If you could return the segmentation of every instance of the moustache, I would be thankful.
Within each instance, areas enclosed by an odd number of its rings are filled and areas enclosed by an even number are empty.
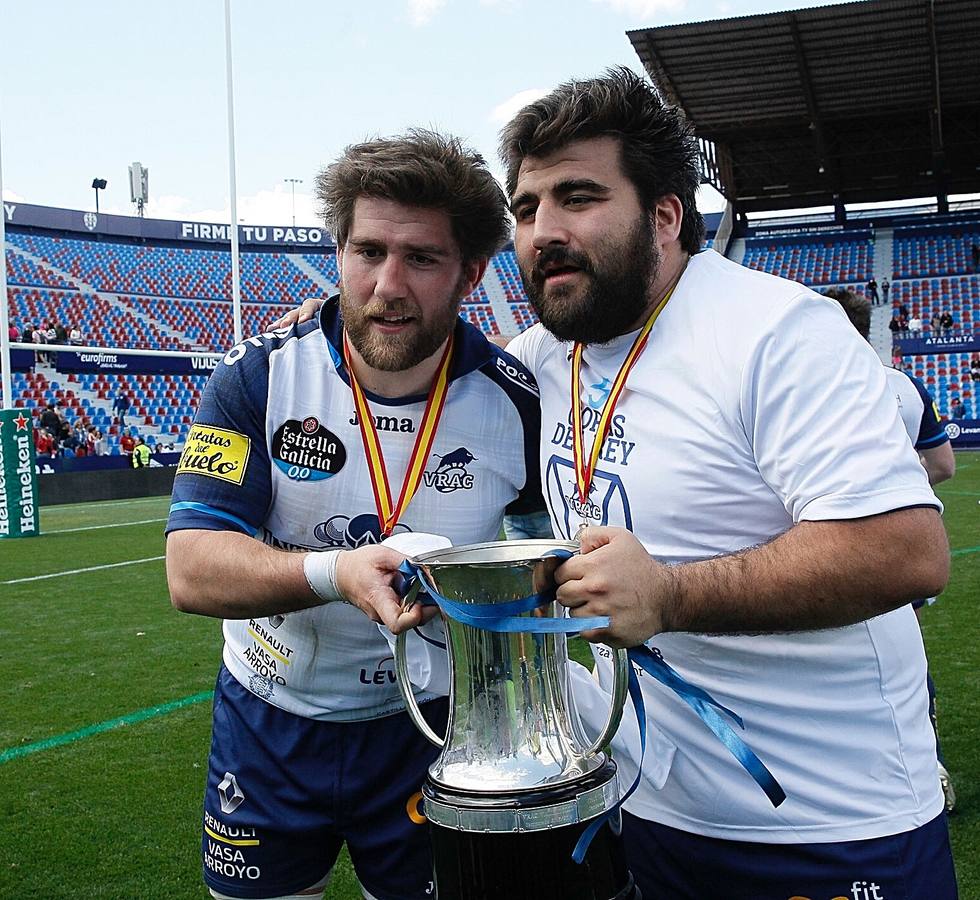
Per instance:
[[[581,270],[587,274],[594,275],[593,267],[590,259],[586,254],[563,247],[551,247],[541,251],[534,263],[531,273],[533,281],[538,285],[542,285],[546,277],[545,272],[546,268],[557,266],[570,266]]]

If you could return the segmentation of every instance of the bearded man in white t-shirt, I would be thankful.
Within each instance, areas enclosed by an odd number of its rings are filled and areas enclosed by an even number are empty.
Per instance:
[[[948,576],[948,546],[937,501],[906,435],[877,357],[853,330],[838,305],[798,284],[735,265],[713,251],[699,252],[704,228],[695,204],[699,150],[691,126],[636,75],[622,68],[602,78],[566,84],[522,110],[504,130],[501,143],[516,226],[515,249],[528,293],[541,321],[508,347],[537,376],[542,400],[541,473],[557,536],[581,538],[582,552],[558,569],[559,599],[574,616],[611,616],[611,625],[585,637],[627,648],[644,642],[681,674],[743,718],[744,737],[781,782],[788,799],[776,809],[726,749],[679,699],[648,676],[640,679],[646,707],[647,746],[637,791],[625,804],[624,833],[634,874],[645,896],[952,898],[957,894],[927,709],[924,650],[909,601],[940,592]],[[617,756],[629,784],[641,757],[636,743]],[[600,681],[610,684],[610,660],[596,653]],[[608,400],[626,378],[613,409]]]

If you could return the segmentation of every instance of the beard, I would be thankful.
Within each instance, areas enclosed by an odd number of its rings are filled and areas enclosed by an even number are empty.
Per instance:
[[[642,214],[623,240],[615,242],[611,239],[601,241],[592,255],[558,246],[545,248],[530,267],[525,261],[519,261],[521,277],[532,306],[545,328],[561,341],[603,344],[630,330],[647,309],[649,291],[659,268],[660,260],[649,219]],[[545,283],[545,266],[565,265],[577,268],[587,279],[587,285],[562,285],[548,290]]]
[[[340,286],[340,311],[350,343],[368,366],[379,371],[394,372],[409,370],[434,354],[451,334],[456,324],[460,301],[461,282],[449,297],[425,318],[418,306],[410,301],[401,301],[390,303],[374,300],[363,306],[357,306]],[[372,320],[381,316],[411,316],[414,321],[399,334],[382,334],[373,329]]]

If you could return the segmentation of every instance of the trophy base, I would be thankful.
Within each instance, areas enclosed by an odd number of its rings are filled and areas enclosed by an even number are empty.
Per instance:
[[[505,833],[463,830],[430,823],[436,897],[440,900],[625,900],[642,900],[627,865],[619,830],[621,817],[617,814],[596,833],[581,864],[573,862],[572,853],[588,821],[533,831]],[[555,803],[555,791],[481,797],[481,806],[491,801],[494,806],[528,809]],[[463,792],[452,792],[428,782],[422,788],[426,799],[466,808],[474,799]],[[609,765],[573,786],[567,786],[556,793],[582,790],[615,777],[615,765]]]

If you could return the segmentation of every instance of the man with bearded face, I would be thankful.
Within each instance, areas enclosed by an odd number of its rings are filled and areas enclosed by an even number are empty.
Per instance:
[[[566,84],[519,112],[502,134],[519,267],[541,321],[507,346],[536,375],[542,399],[541,475],[557,536],[580,538],[582,553],[558,568],[558,600],[575,616],[611,616],[610,627],[583,636],[617,646],[647,645],[661,660],[743,719],[745,739],[780,782],[787,798],[776,808],[690,707],[643,671],[639,681],[646,708],[646,756],[634,728],[623,727],[613,744],[625,786],[638,778],[638,789],[625,803],[623,832],[630,866],[645,896],[683,898],[881,897],[890,900],[957,896],[927,708],[925,655],[909,601],[941,590],[948,575],[948,549],[936,499],[905,433],[876,354],[856,335],[837,304],[795,283],[744,268],[700,247],[704,229],[694,201],[699,179],[697,142],[688,123],[635,74],[618,69],[604,78]],[[612,683],[609,652],[596,651],[597,672],[607,691]]]
[[[505,197],[480,158],[452,139],[419,130],[404,137],[355,145],[316,179],[323,212],[338,245],[341,294],[324,305],[316,321],[257,335],[230,350],[208,383],[175,478],[167,545],[167,569],[172,601],[179,610],[223,618],[225,646],[216,688],[202,850],[205,879],[214,897],[310,898],[322,894],[340,847],[345,841],[366,898],[406,900],[431,896],[431,853],[417,793],[436,752],[405,715],[388,646],[377,627],[376,604],[400,602],[392,586],[404,555],[379,541],[411,539],[411,532],[439,532],[459,545],[496,539],[505,508],[532,508],[540,494],[537,455],[539,413],[536,387],[524,368],[457,316],[461,300],[477,287],[488,261],[508,235]],[[433,727],[444,730],[447,702],[424,689],[415,693]]]

